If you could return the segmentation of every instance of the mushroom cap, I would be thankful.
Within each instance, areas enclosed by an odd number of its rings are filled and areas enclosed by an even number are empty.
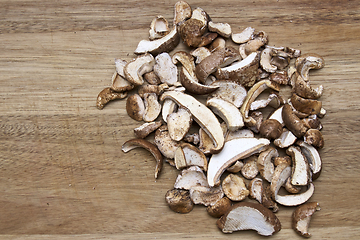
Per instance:
[[[190,194],[188,190],[178,189],[173,189],[166,192],[165,199],[170,209],[178,213],[187,213],[191,212],[194,206],[194,205],[190,197]]]

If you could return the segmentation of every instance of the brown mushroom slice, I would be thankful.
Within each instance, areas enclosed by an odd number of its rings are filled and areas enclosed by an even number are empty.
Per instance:
[[[209,108],[208,108],[203,104],[193,97],[187,94],[179,92],[174,91],[170,91],[164,93],[161,97],[162,100],[170,98],[171,99],[181,106],[185,108],[192,114],[193,118],[210,137],[213,140],[215,147],[210,150],[213,153],[220,152],[224,145],[224,137],[222,129],[219,122],[216,117]]]
[[[312,180],[314,180],[318,178],[321,172],[322,168],[322,163],[320,155],[315,147],[306,143],[302,141],[297,141],[296,144],[300,146],[302,152],[305,156],[308,161],[312,174]]]
[[[143,99],[137,94],[133,94],[127,98],[126,107],[127,114],[133,119],[137,121],[142,121],[145,110],[145,105]]]
[[[127,92],[116,92],[109,87],[108,87],[106,88],[105,88],[98,94],[96,104],[97,108],[101,110],[102,109],[104,108],[107,103],[113,100],[126,98],[127,96]]]
[[[232,32],[231,37],[232,41],[238,44],[246,43],[248,41],[252,39],[255,29],[251,27],[246,27],[242,32],[233,34]]]
[[[266,72],[273,73],[277,70],[277,67],[271,64],[271,60],[273,55],[273,49],[269,47],[267,47],[263,50],[262,51],[260,57],[260,65]]]
[[[318,148],[323,148],[324,144],[324,140],[321,131],[317,129],[309,129],[304,136],[304,142],[305,142]]]
[[[218,33],[220,35],[226,38],[229,38],[231,36],[232,32],[230,24],[226,23],[214,23],[213,21],[209,21],[208,26],[209,31]]]
[[[250,197],[256,200],[260,203],[262,203],[262,197],[264,189],[263,186],[263,181],[261,178],[255,177],[257,178],[254,178],[249,182],[248,187],[249,193],[249,197]]]
[[[125,78],[124,69],[125,65],[126,67],[127,62],[126,60],[118,59],[120,58],[115,58],[115,66],[117,74],[119,75],[123,78]]]
[[[304,98],[313,99],[317,99],[321,97],[323,92],[323,86],[321,85],[316,88],[313,88],[310,84],[310,83],[305,81],[300,75],[296,74],[294,83],[293,84],[293,91],[298,95]]]
[[[180,24],[179,25],[179,31],[182,39],[185,44],[189,47],[198,47],[199,45],[202,41],[202,37],[205,33],[207,29],[208,20],[208,16],[206,12],[202,9],[198,7],[198,8],[194,9],[192,13],[191,18],[187,20]]]
[[[256,120],[248,115],[249,113],[250,107],[252,102],[266,89],[270,88],[276,91],[280,91],[279,85],[269,80],[261,80],[252,86],[250,90],[248,92],[243,104],[240,109],[241,114],[242,113],[244,121],[249,126],[253,126],[256,124]]]
[[[235,231],[244,230],[255,230],[259,235],[266,236],[270,236],[278,232],[281,228],[281,224],[279,220],[273,212],[258,203],[246,202],[241,202],[232,206],[229,211],[225,214],[217,221],[217,225],[222,232],[227,233],[231,233]]]
[[[192,166],[197,166],[204,170],[205,171],[207,171],[207,160],[205,155],[196,147],[188,143],[184,143],[176,150],[175,155],[175,164],[177,169],[179,169]]]
[[[178,25],[180,24],[191,17],[192,13],[192,11],[191,7],[187,2],[183,1],[179,1],[175,3],[174,8],[174,18],[173,23],[174,25]]]
[[[225,141],[229,141],[236,138],[248,137],[252,138],[254,137],[254,133],[249,129],[238,129],[238,130],[230,132],[227,133]]]
[[[153,40],[161,38],[168,34],[170,31],[168,24],[168,22],[165,17],[164,17],[160,15],[153,19],[150,25],[149,36],[149,40]]]
[[[163,52],[156,56],[155,59],[154,71],[155,73],[159,78],[162,83],[165,83],[169,85],[173,85],[178,81],[177,77],[178,75],[178,71],[176,66],[173,62],[171,57],[167,52]]]
[[[295,194],[295,193],[299,193],[301,191],[301,187],[299,186],[295,186],[291,184],[291,177],[289,177],[286,181],[284,185],[284,187],[287,192]]]
[[[163,164],[163,157],[161,153],[155,145],[148,141],[143,139],[135,138],[137,139],[132,139],[125,142],[122,146],[122,151],[126,153],[133,149],[138,148],[136,147],[141,147],[149,151],[154,157],[156,161],[155,176],[155,178],[158,178],[158,176],[162,168]]]
[[[310,183],[308,188],[305,192],[297,194],[284,195],[284,196],[277,194],[279,195],[276,195],[275,201],[280,204],[286,206],[297,206],[302,204],[308,201],[313,194],[315,188],[313,183]]]
[[[244,164],[240,171],[243,177],[250,180],[254,178],[258,175],[259,172],[256,161],[257,160],[257,156],[251,156],[243,160],[244,162]]]
[[[268,139],[260,138],[261,139],[253,138],[240,138],[225,142],[223,150],[219,153],[213,154],[210,160],[208,167],[207,177],[209,185],[212,186],[219,184],[219,179],[223,172],[230,166],[238,160],[248,157],[263,150],[264,147],[270,144],[270,142]]]
[[[124,69],[124,73],[126,80],[135,85],[142,85],[144,82],[142,75],[153,70],[153,67],[155,63],[155,59],[154,58],[151,54],[147,53],[142,55],[141,55],[136,58],[125,65]]]
[[[229,102],[220,98],[212,97],[214,98],[210,98],[206,101],[206,105],[217,115],[222,119],[224,120],[226,124],[229,131],[234,131],[244,126],[244,124],[241,113],[240,112],[236,106]]]
[[[218,37],[210,44],[209,49],[212,53],[213,52],[226,47],[226,41],[225,39],[221,37]]]
[[[283,107],[282,113],[282,117],[285,125],[294,135],[300,138],[300,137],[304,136],[307,130],[307,129],[303,123],[297,115],[296,117],[296,115],[289,104],[285,104]]]
[[[212,83],[211,86],[216,86],[220,87],[217,90],[210,94],[209,98],[216,97],[223,99],[233,104],[238,108],[242,105],[247,94],[247,91],[244,86],[241,85],[234,81],[228,80],[217,80]]]
[[[280,122],[274,119],[268,119],[264,121],[263,121],[260,126],[259,131],[261,135],[262,136],[269,139],[276,139],[282,135],[283,130],[282,126]]]
[[[261,204],[265,207],[269,209],[272,209],[272,212],[278,212],[279,208],[278,204],[274,201],[272,197],[272,193],[270,187],[270,185],[265,186],[267,187],[264,186],[264,188],[262,192],[262,200]]]
[[[306,158],[299,147],[295,146],[290,146],[286,151],[286,152],[292,159],[292,169],[291,180],[291,184],[295,186],[304,186],[308,184],[310,180],[310,171],[309,164]]]
[[[159,96],[160,95],[166,90],[170,87],[165,83],[162,84],[156,85],[151,85],[145,84],[138,87],[138,94],[143,98],[145,93],[154,93]]]
[[[148,136],[149,134],[153,132],[160,127],[161,127],[162,123],[162,121],[152,121],[154,122],[149,122],[145,123],[138,127],[134,129],[134,133],[137,138],[144,138]]]
[[[177,111],[172,113],[167,116],[167,122],[169,133],[170,136],[173,140],[178,141],[182,140],[185,135],[189,130],[191,126],[193,119],[192,121],[192,116],[190,112],[187,109],[180,107]]]
[[[311,99],[306,99],[301,97],[296,94],[292,94],[290,101],[291,101],[291,105],[298,111],[309,115],[314,114],[318,114],[320,111],[322,106],[322,102],[317,100]]]
[[[135,86],[128,81],[124,78],[122,77],[115,71],[112,77],[112,82],[111,89],[114,91],[119,92],[123,92],[127,91],[132,90]]]
[[[220,87],[217,86],[207,85],[200,84],[196,78],[196,76],[192,76],[183,66],[180,71],[180,75],[179,77],[182,84],[186,89],[189,92],[193,94],[202,95],[209,94],[213,92]]]
[[[155,56],[156,55],[163,52],[169,52],[172,50],[179,44],[180,40],[180,36],[177,30],[176,26],[173,27],[173,28],[168,34],[161,38],[154,40],[141,40],[138,45],[135,51],[133,52],[136,54],[150,53]]]
[[[224,197],[224,193],[221,187],[217,187],[213,188],[201,186],[195,186],[190,189],[190,197],[194,204],[201,204],[205,206],[211,206],[215,204],[221,199]]]
[[[184,189],[189,190],[194,187],[200,186],[205,187],[209,187],[208,183],[207,183],[205,174],[203,172],[199,167],[196,166],[192,166],[188,168],[181,171],[176,180],[174,186],[174,188],[179,189]]]
[[[240,61],[235,62],[228,66],[218,68],[215,75],[218,79],[227,79],[232,80],[238,82],[245,87],[249,87],[253,86],[258,76],[259,60],[259,54],[256,52],[250,53],[247,57]]]
[[[324,59],[319,55],[317,54],[311,53],[307,53],[309,54],[304,54],[297,58],[295,64],[296,67],[298,72],[302,78],[306,81],[308,81],[309,77],[309,71],[312,69],[320,69],[324,67],[325,63]]]
[[[231,208],[232,204],[231,200],[229,198],[225,197],[223,197],[214,204],[207,207],[207,211],[209,214],[211,216],[215,218],[219,218],[227,212]]]
[[[207,48],[205,47],[200,47],[196,48],[190,51],[190,54],[194,57],[196,58],[195,63],[198,64],[204,59],[210,55],[211,55],[211,51]]]
[[[151,122],[157,119],[161,112],[161,107],[162,107],[158,100],[158,97],[156,93],[145,93],[144,96],[144,101],[145,109],[143,117],[143,120],[146,122]]]
[[[188,53],[184,51],[179,51],[175,53],[174,53],[172,57],[172,60],[173,64],[181,63],[181,64],[188,72],[191,76],[195,78],[195,66],[194,57]]]
[[[188,190],[178,189],[174,189],[167,191],[167,192],[165,196],[165,200],[171,210],[178,213],[187,213],[191,212],[194,206],[194,204],[190,198],[190,194]]]
[[[272,178],[274,173],[274,166],[273,161],[272,159],[279,156],[279,154],[276,148],[272,147],[269,147],[268,149],[260,153],[260,154],[257,160],[257,166],[259,170],[260,174],[263,178],[269,182],[272,182]]]
[[[158,148],[161,153],[167,158],[172,159],[174,158],[176,149],[180,146],[180,143],[175,141],[172,139],[171,138],[168,131],[167,125],[164,125],[162,126],[156,130],[155,134],[154,143]]]
[[[288,72],[284,71],[276,71],[278,72],[271,73],[269,76],[269,78],[270,80],[282,85],[288,85],[289,83],[289,76]]]
[[[309,226],[312,215],[317,211],[321,210],[320,208],[320,204],[317,202],[309,202],[304,204],[297,207],[294,211],[292,215],[292,227],[295,231],[297,233],[301,236],[304,237],[311,237],[311,235],[308,231]]]
[[[240,56],[237,50],[232,47],[226,47],[224,48],[219,50],[211,53],[211,55],[210,55],[204,59],[196,66],[195,71],[197,77],[200,82],[203,83],[205,82],[209,75],[213,73],[219,68],[229,65],[234,62],[240,59]]]
[[[233,201],[241,201],[245,199],[249,194],[249,190],[247,188],[243,178],[235,174],[229,174],[222,182],[222,188],[226,196]]]
[[[272,198],[276,200],[276,196],[278,195],[278,192],[282,186],[286,183],[286,181],[291,175],[291,166],[285,163],[281,163],[275,168],[274,172],[270,186],[270,190],[271,192]]]
[[[285,128],[283,128],[283,130],[280,136],[274,140],[274,145],[280,148],[286,148],[292,145],[296,142],[297,138],[292,132]]]

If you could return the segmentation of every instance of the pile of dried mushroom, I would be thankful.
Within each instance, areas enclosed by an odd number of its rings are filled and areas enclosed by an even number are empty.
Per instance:
[[[173,188],[167,192],[165,198],[168,205],[174,212],[189,213],[195,204],[203,204],[211,216],[218,218],[217,225],[225,233],[241,230],[252,229],[265,236],[271,235],[281,230],[281,224],[275,214],[279,209],[278,204],[284,206],[298,206],[293,213],[293,229],[302,236],[309,237],[308,226],[313,213],[320,209],[318,203],[308,201],[314,192],[314,180],[319,177],[322,165],[318,150],[324,146],[320,120],[325,114],[321,101],[316,100],[322,96],[323,87],[312,88],[309,81],[309,70],[323,68],[324,59],[316,54],[301,54],[300,50],[287,47],[276,47],[268,45],[268,35],[263,31],[256,32],[254,28],[249,27],[238,33],[233,33],[229,24],[213,22],[205,11],[198,7],[193,10],[187,2],[180,1],[175,4],[172,29],[164,17],[158,16],[150,23],[149,40],[140,41],[135,51],[138,56],[129,62],[119,59],[115,60],[116,69],[111,86],[100,92],[97,99],[97,108],[102,109],[110,100],[127,98],[126,109],[129,116],[135,120],[146,122],[134,130],[135,138],[123,143],[122,150],[127,152],[137,147],[142,147],[150,151],[156,160],[155,179],[160,174],[164,160],[180,171]],[[291,97],[287,99],[279,93],[280,88],[291,87]],[[189,51],[174,51],[181,40]],[[147,136],[154,136],[153,141]],[[126,95],[131,90],[131,96]]]

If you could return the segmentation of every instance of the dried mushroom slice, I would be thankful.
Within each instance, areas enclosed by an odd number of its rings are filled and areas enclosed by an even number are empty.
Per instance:
[[[232,208],[217,221],[217,225],[222,232],[227,233],[231,233],[235,231],[244,230],[255,230],[259,235],[266,236],[270,236],[278,232],[281,228],[281,224],[279,220],[274,213],[260,204],[256,203],[248,202],[243,202],[235,204]]]
[[[208,26],[209,31],[218,33],[220,35],[226,38],[229,38],[231,36],[232,32],[230,24],[226,23],[214,23],[213,21],[209,21]]]
[[[161,38],[168,34],[170,31],[168,24],[168,22],[165,17],[164,17],[160,15],[158,16],[156,16],[152,21],[150,25],[149,36],[149,40],[153,40]]]
[[[132,139],[125,142],[122,146],[122,151],[126,153],[127,152],[135,148],[140,147],[141,147],[149,151],[154,157],[156,161],[155,178],[158,178],[158,176],[162,168],[163,164],[163,157],[162,155],[156,146],[148,141],[143,139],[141,139],[135,138],[137,139]]]
[[[196,76],[192,76],[183,66],[180,71],[179,77],[180,79],[181,84],[185,87],[187,91],[193,94],[201,95],[208,94],[213,92],[219,88],[218,86],[215,86],[200,84],[196,78]]]
[[[291,180],[291,184],[295,186],[304,186],[308,184],[310,180],[310,170],[308,162],[305,156],[302,152],[300,148],[296,146],[290,146],[286,151],[286,152],[292,159],[292,169]]]
[[[174,158],[176,149],[180,146],[180,143],[171,139],[170,135],[169,134],[168,129],[166,125],[164,125],[162,126],[156,130],[154,139],[154,143],[158,148],[163,155],[167,158],[172,159]]]
[[[154,58],[151,54],[147,53],[142,55],[141,55],[136,58],[125,65],[124,69],[124,73],[126,80],[135,85],[142,85],[144,82],[142,75],[148,72],[152,72],[155,63],[155,59]]]
[[[249,197],[254,199],[258,201],[260,203],[262,203],[262,197],[264,189],[263,185],[263,181],[262,179],[257,177],[257,178],[252,179],[249,183],[248,186],[249,193]]]
[[[229,174],[222,182],[222,188],[226,196],[233,201],[241,201],[245,199],[249,194],[249,190],[247,188],[243,178],[235,174]]]
[[[274,145],[280,148],[286,148],[292,145],[296,142],[297,138],[292,132],[285,128],[283,128],[283,130],[280,136],[274,140]]]
[[[192,200],[194,204],[201,204],[205,206],[211,206],[215,204],[221,199],[223,198],[224,194],[224,193],[221,187],[212,188],[208,187],[200,186],[195,186],[190,189],[190,197]]]
[[[240,112],[236,106],[229,102],[220,98],[212,97],[214,98],[209,98],[206,103],[207,106],[216,114],[225,121],[226,124],[229,131],[234,131],[244,126],[244,124],[241,113]]]
[[[243,103],[245,98],[247,94],[247,90],[241,85],[236,82],[228,80],[218,80],[211,83],[211,86],[216,86],[219,88],[209,95],[209,98],[217,97],[227,101],[233,104],[238,108],[240,108]]]
[[[304,237],[311,237],[311,235],[308,231],[309,226],[310,222],[312,216],[315,212],[320,210],[320,204],[317,202],[309,202],[304,204],[297,207],[294,211],[292,215],[292,227],[295,231],[297,233],[301,236]]]
[[[242,32],[238,33],[232,33],[231,37],[232,41],[238,44],[246,43],[247,41],[251,40],[254,34],[255,29],[251,27],[246,27]]]
[[[195,166],[192,166],[188,168],[181,171],[176,180],[174,186],[174,188],[179,189],[183,189],[190,190],[191,188],[200,186],[205,187],[209,187],[208,183],[207,183],[205,174],[203,172],[199,167]]]
[[[166,202],[171,210],[178,213],[187,213],[191,212],[194,206],[194,205],[190,197],[190,194],[188,190],[178,189],[173,189],[166,192],[165,198]]]
[[[161,112],[161,107],[162,107],[158,100],[158,97],[156,93],[145,93],[144,96],[144,101],[145,109],[143,117],[143,120],[146,122],[151,122],[157,119]]]
[[[250,180],[254,178],[258,175],[259,171],[257,164],[257,156],[250,156],[249,158],[245,159],[244,160],[244,164],[240,171],[241,173],[245,178]]]
[[[273,158],[280,156],[276,148],[272,147],[269,147],[269,148],[261,153],[260,154],[257,160],[257,166],[259,170],[260,174],[263,178],[269,182],[271,182],[274,173],[274,169]]]
[[[276,195],[275,201],[280,204],[286,206],[297,206],[302,204],[306,202],[310,199],[314,192],[314,190],[315,188],[313,183],[310,183],[308,188],[305,192],[297,194],[284,195],[284,196],[277,194],[279,195]]]
[[[230,166],[238,160],[248,157],[263,150],[264,147],[270,144],[269,140],[261,138],[260,139],[252,138],[239,138],[226,142],[223,149],[220,153],[212,155],[209,162],[207,176],[208,182],[211,187],[219,183],[219,179],[223,172]]]
[[[112,83],[111,88],[113,91],[119,92],[123,92],[128,91],[134,88],[134,85],[129,82],[124,78],[120,76],[117,72],[114,72],[112,79]]]
[[[301,150],[301,151],[305,156],[309,164],[312,174],[312,180],[314,180],[318,178],[321,172],[322,168],[322,163],[320,155],[315,147],[306,143],[302,141],[299,141],[295,143],[300,146]]]
[[[174,8],[174,18],[173,23],[174,25],[178,25],[182,23],[186,20],[190,18],[192,14],[192,10],[190,5],[187,2],[183,1],[179,1],[175,3]]]
[[[134,129],[134,133],[137,138],[144,138],[148,136],[149,134],[153,132],[160,127],[161,127],[162,123],[162,121],[155,121],[153,122],[149,122],[145,123],[138,127]]]
[[[142,121],[145,110],[145,105],[143,99],[137,94],[133,94],[127,98],[126,107],[127,114],[133,119],[137,121]]]
[[[160,81],[169,85],[173,85],[177,83],[178,81],[177,77],[178,75],[177,67],[173,62],[171,56],[166,52],[162,53],[161,53],[155,57],[155,61],[154,70],[155,74],[159,77]]]
[[[127,92],[116,92],[109,87],[105,88],[98,94],[96,105],[99,110],[103,109],[107,103],[113,100],[126,98],[127,94]]]
[[[167,116],[167,123],[170,137],[174,140],[177,141],[181,141],[188,132],[191,126],[193,119],[192,121],[192,116],[190,112],[187,109],[180,107],[177,111],[172,113]]]
[[[185,168],[188,167],[193,166],[197,166],[206,171],[207,171],[207,160],[204,154],[196,147],[188,143],[184,143],[176,150],[175,155],[175,164],[177,169]]]
[[[214,204],[207,207],[207,211],[209,214],[211,216],[215,218],[219,218],[227,212],[231,208],[232,204],[231,200],[229,198],[225,197],[223,197]]]

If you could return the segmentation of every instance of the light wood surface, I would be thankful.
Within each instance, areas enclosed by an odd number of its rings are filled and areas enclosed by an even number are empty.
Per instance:
[[[122,143],[133,137],[133,129],[140,124],[127,116],[123,100],[112,102],[100,111],[95,106],[97,94],[105,87],[109,86],[114,69],[114,58],[132,60],[138,41],[147,38],[150,21],[157,15],[163,15],[172,23],[174,1],[73,1],[0,0],[0,218],[0,239],[127,239],[233,239],[237,238],[264,239],[252,231],[224,234],[215,226],[216,220],[208,215],[204,207],[198,205],[191,213],[183,215],[172,212],[164,201],[165,192],[173,187],[178,171],[166,164],[159,178],[155,182],[154,175],[155,162],[149,152],[138,149],[124,155],[121,150]],[[360,54],[360,9],[358,1],[302,1],[298,0],[244,1],[189,1],[192,7],[202,7],[212,18],[214,22],[225,22],[230,23],[234,32],[239,32],[246,27],[250,26],[268,33],[271,45],[299,48],[303,53],[312,52],[322,55],[327,63],[323,69],[311,72],[310,79],[313,85],[323,84],[325,89],[322,99],[327,115],[322,121],[325,146],[320,152],[323,160],[323,170],[319,179],[315,181],[315,193],[311,200],[320,202],[322,209],[313,216],[310,227],[314,239],[358,239],[360,235],[360,183],[359,178],[360,100],[359,96]],[[301,239],[291,228],[290,219],[293,208],[281,207],[278,215],[283,227],[281,231],[268,239]]]

